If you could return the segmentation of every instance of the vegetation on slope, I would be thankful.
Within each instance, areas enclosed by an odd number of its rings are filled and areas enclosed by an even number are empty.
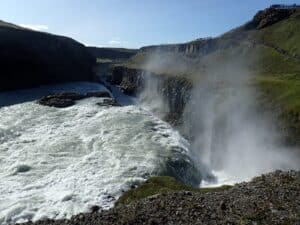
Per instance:
[[[150,178],[144,183],[138,187],[134,189],[132,189],[126,192],[120,197],[116,203],[116,205],[122,204],[126,204],[137,201],[144,198],[155,195],[165,193],[179,191],[184,191],[199,192],[203,193],[212,192],[223,191],[228,189],[232,186],[224,186],[213,188],[197,188],[183,184],[177,181],[176,180],[175,178],[166,176],[158,176],[156,177],[152,177]]]

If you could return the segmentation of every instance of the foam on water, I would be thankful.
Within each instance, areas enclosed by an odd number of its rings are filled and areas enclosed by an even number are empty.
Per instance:
[[[95,104],[101,100],[96,98],[90,98],[81,101],[71,107],[60,109],[43,106],[30,102],[0,108],[0,224],[4,224],[49,218],[57,219],[70,217],[81,212],[87,212],[93,204],[106,208],[111,207],[114,201],[121,195],[122,191],[128,189],[131,185],[144,180],[152,174],[157,174],[160,167],[170,156],[174,147],[182,150],[182,154],[188,154],[188,143],[166,123],[155,117],[150,113],[136,106],[112,107],[100,107]]]

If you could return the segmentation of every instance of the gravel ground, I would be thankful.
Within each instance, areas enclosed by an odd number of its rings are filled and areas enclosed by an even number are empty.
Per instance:
[[[209,193],[199,193],[183,191],[151,196],[128,205],[120,205],[109,210],[105,211],[77,215],[68,220],[51,221],[51,220],[25,223],[28,225],[56,225],[60,224],[85,225],[103,224],[107,225],[116,224],[187,224],[196,225],[194,224],[217,225],[224,224],[257,225],[261,224],[274,225],[280,224],[287,225],[300,225],[300,172],[291,171],[289,172],[275,171],[275,172],[260,176],[247,183],[246,182],[238,184],[226,191]]]

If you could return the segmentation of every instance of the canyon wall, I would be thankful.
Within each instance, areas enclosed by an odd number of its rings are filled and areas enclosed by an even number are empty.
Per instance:
[[[27,88],[41,85],[65,82],[85,80],[92,80],[93,76],[93,67],[97,60],[90,54],[85,46],[70,38],[54,35],[48,33],[38,32],[20,27],[15,25],[0,21],[0,67],[1,71],[0,80],[0,91],[10,90],[23,88]]]

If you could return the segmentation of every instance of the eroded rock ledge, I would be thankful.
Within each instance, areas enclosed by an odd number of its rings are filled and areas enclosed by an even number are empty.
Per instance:
[[[104,91],[99,91],[97,92],[89,92],[85,94],[83,94],[75,92],[64,92],[51,95],[45,96],[38,100],[37,103],[46,106],[54,107],[59,108],[63,108],[75,105],[76,101],[91,97],[102,98],[106,98],[101,102],[97,103],[97,105],[102,106],[120,106],[111,96],[108,92]]]

